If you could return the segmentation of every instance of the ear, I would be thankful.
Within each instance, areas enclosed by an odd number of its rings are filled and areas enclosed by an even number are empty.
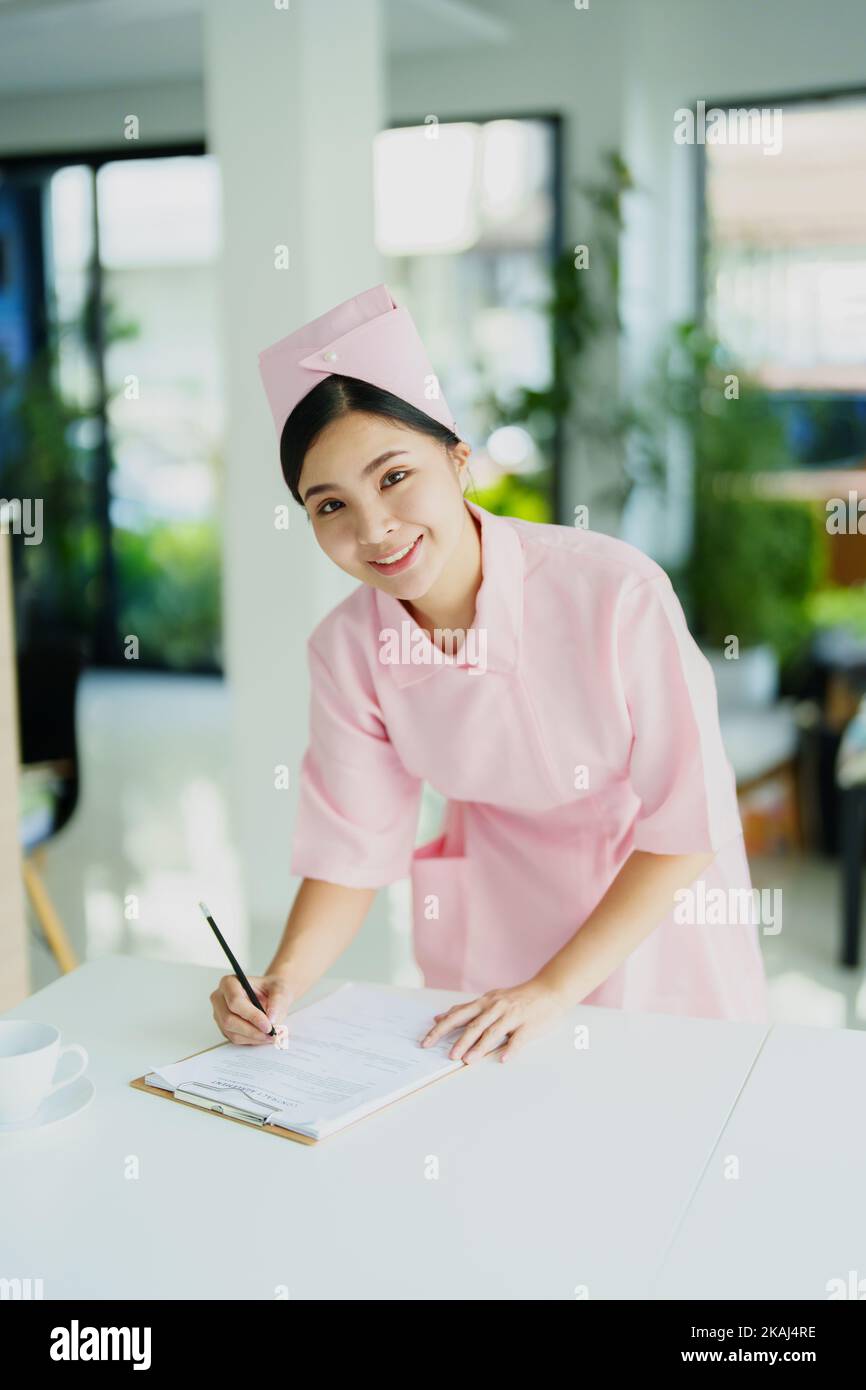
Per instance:
[[[468,466],[469,459],[471,455],[471,448],[465,441],[460,440],[458,444],[453,446],[450,450],[451,457],[455,462],[459,476],[461,476],[461,481],[463,472]]]

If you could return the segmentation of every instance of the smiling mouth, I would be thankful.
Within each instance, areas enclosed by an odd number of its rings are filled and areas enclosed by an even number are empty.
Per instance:
[[[399,572],[413,562],[420,544],[423,539],[423,534],[419,534],[413,542],[394,553],[386,560],[370,561],[366,562],[381,573],[390,573]]]

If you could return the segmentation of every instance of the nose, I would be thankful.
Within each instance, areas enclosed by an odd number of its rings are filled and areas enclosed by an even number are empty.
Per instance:
[[[359,547],[363,549],[380,549],[390,536],[399,531],[399,523],[378,500],[357,509],[356,539]]]

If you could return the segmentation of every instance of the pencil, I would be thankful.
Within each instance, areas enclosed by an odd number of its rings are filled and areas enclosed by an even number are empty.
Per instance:
[[[221,933],[207,907],[203,902],[199,902],[199,907],[213,931],[218,941],[229,961],[233,972],[238,979],[251,1002],[267,1016],[267,1012],[257,997],[239,964]],[[276,1036],[276,1030],[272,1023],[270,1032],[270,1036]]]

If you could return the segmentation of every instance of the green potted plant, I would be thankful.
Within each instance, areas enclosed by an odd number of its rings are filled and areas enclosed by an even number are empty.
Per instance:
[[[56,636],[75,637],[85,643],[95,609],[98,539],[96,523],[89,506],[86,457],[76,449],[75,438],[88,413],[65,400],[56,388],[56,350],[49,346],[22,370],[14,373],[5,354],[0,351],[0,383],[6,424],[1,475],[3,497],[27,501],[40,511],[42,535],[34,545],[21,533],[12,532],[12,555],[16,631],[19,647]]]
[[[736,698],[770,700],[775,693],[779,667],[800,654],[814,626],[809,600],[824,576],[823,514],[815,504],[768,495],[764,477],[792,465],[781,422],[768,395],[726,358],[718,342],[695,322],[677,324],[662,349],[642,410],[636,413],[644,450],[658,459],[667,427],[674,422],[686,431],[693,461],[693,537],[688,561],[674,576],[693,628],[714,664],[719,685]]]
[[[619,280],[619,245],[623,222],[623,198],[634,186],[631,173],[617,151],[606,152],[599,180],[575,183],[577,192],[586,205],[585,226],[591,265],[579,269],[573,243],[562,249],[553,263],[549,295],[543,306],[549,320],[552,360],[550,384],[542,388],[522,388],[505,399],[491,384],[481,399],[493,427],[517,424],[526,428],[548,465],[532,475],[505,475],[491,487],[477,490],[477,500],[491,511],[514,511],[531,519],[545,520],[552,465],[552,447],[558,429],[589,444],[612,447],[617,470],[593,494],[600,503],[622,506],[634,482],[623,460],[621,446],[634,422],[634,411],[618,402],[600,402],[596,392],[582,388],[582,366],[589,352],[621,328],[618,310]]]

